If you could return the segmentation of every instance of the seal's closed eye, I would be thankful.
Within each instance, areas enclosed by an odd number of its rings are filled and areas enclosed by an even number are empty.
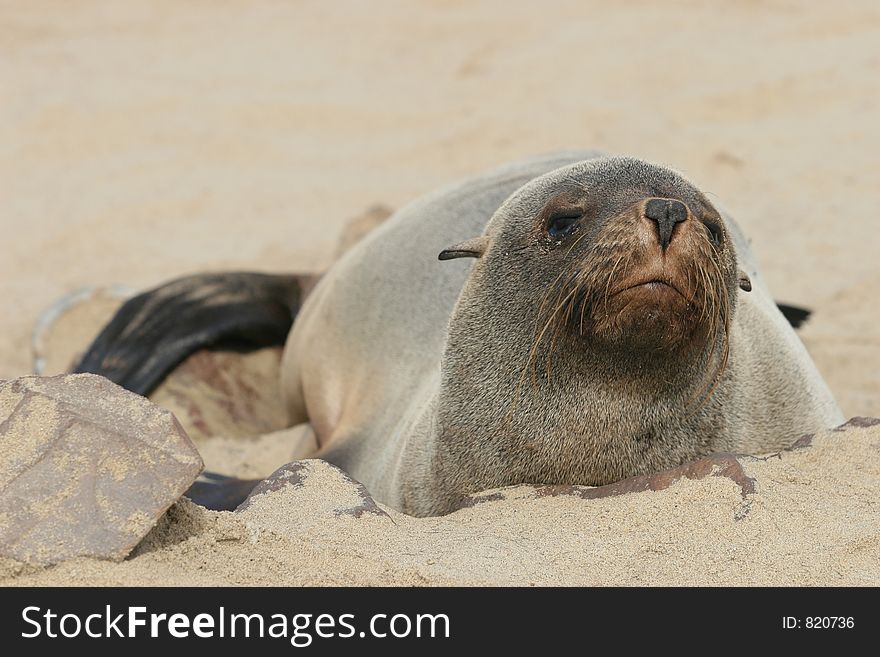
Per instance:
[[[547,221],[547,233],[553,239],[561,239],[573,233],[577,229],[579,220],[583,217],[583,212],[578,209],[566,209],[553,214]]]
[[[715,221],[711,220],[704,220],[704,224],[706,227],[709,239],[713,245],[717,247],[721,245],[723,239],[721,229]]]

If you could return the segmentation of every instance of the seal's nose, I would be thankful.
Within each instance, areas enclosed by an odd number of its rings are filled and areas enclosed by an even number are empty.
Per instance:
[[[658,228],[658,236],[662,250],[667,248],[671,240],[676,224],[683,222],[688,218],[688,209],[682,202],[672,199],[654,198],[645,202],[644,211],[645,217],[655,222]]]

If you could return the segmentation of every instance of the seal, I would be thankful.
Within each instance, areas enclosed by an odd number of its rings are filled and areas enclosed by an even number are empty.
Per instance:
[[[412,515],[435,515],[453,511],[473,492],[519,483],[599,485],[680,465],[715,452],[765,453],[785,448],[802,435],[842,423],[842,413],[793,329],[773,301],[740,228],[679,172],[635,159],[578,152],[536,158],[498,169],[431,194],[398,211],[330,268],[301,305],[289,278],[277,290],[296,301],[298,314],[285,344],[281,384],[292,424],[309,422],[319,446],[317,454],[362,481],[378,500]],[[108,339],[85,358],[100,364],[145,337],[145,351],[162,347],[154,324],[148,332],[113,329],[125,340]],[[219,335],[216,305],[192,326],[178,324],[172,334]],[[275,295],[249,278],[253,309]],[[160,292],[163,317],[174,317],[175,295]]]

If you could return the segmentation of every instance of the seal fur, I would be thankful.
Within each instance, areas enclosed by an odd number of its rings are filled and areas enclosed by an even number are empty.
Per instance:
[[[716,451],[765,452],[780,449],[805,433],[843,421],[839,409],[795,333],[772,301],[744,237],[730,217],[721,214],[693,185],[674,171],[629,158],[603,158],[583,152],[533,160],[504,168],[434,194],[403,209],[329,271],[302,308],[284,352],[283,386],[293,422],[311,421],[322,448],[318,455],[346,469],[385,503],[415,515],[444,514],[476,491],[517,483],[556,483],[597,485],[675,465]],[[633,256],[635,246],[651,238],[644,216],[646,202],[655,198],[684,202],[693,231],[674,237],[687,222],[673,226],[668,251],[688,243],[691,255],[700,252],[702,265],[679,274],[681,290],[663,291],[665,305],[679,304],[675,312],[658,312],[663,303],[607,312],[615,297],[658,294],[653,288],[629,293],[613,287],[652,265]],[[571,243],[542,234],[554,205],[581,209],[585,221]],[[453,262],[437,262],[440,253]]]

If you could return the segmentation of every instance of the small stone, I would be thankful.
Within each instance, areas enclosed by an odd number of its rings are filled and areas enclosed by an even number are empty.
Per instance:
[[[0,555],[28,563],[51,564],[79,556],[118,560],[125,558],[164,513],[194,481],[203,467],[199,454],[173,415],[141,396],[128,392],[103,377],[87,374],[24,378],[0,382]]]
[[[339,519],[372,517],[390,520],[389,515],[375,501],[363,485],[337,467],[319,459],[307,459],[286,464],[256,486],[248,497],[237,509],[247,520],[250,526],[274,530],[284,534],[300,535],[309,526]]]

